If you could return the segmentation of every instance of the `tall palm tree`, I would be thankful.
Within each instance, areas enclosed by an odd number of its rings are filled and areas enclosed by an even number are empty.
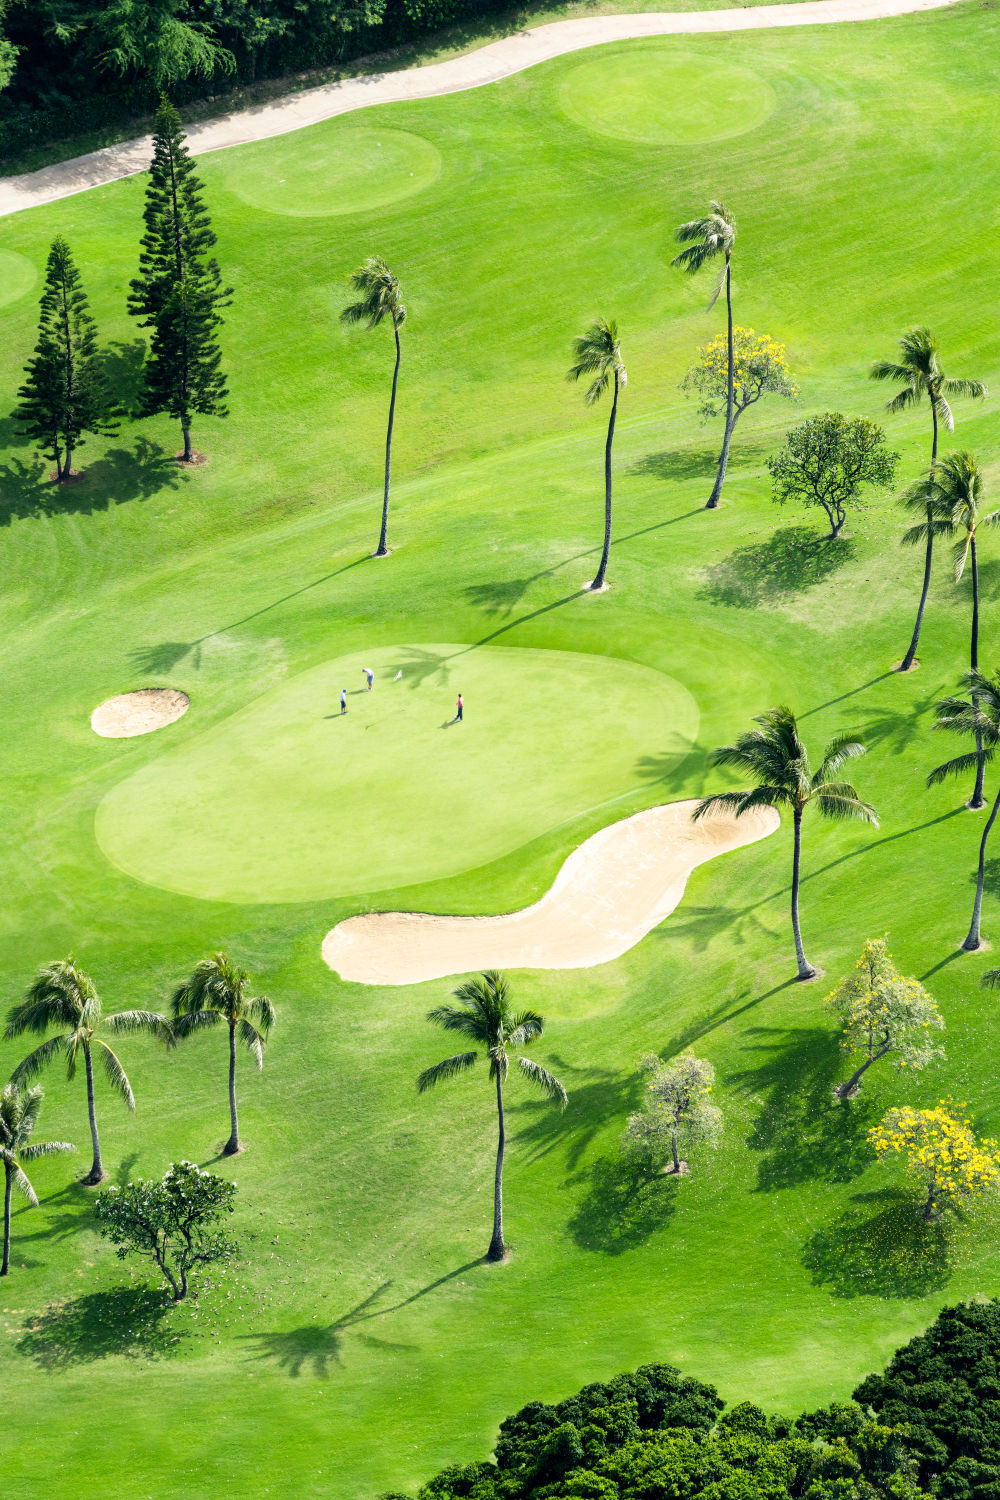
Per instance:
[[[204,1028],[226,1023],[229,1035],[229,1095],[231,1126],[230,1136],[222,1151],[225,1156],[240,1152],[236,1090],[236,1053],[237,1041],[249,1051],[256,1063],[259,1072],[263,1066],[263,1051],[275,1022],[275,1011],[271,1001],[265,996],[249,996],[251,979],[247,971],[231,963],[223,952],[199,962],[190,978],[176,990],[172,998],[172,1031],[178,1041]]]
[[[969,689],[969,698],[949,697],[938,704],[934,729],[947,730],[975,740],[976,750],[957,756],[935,768],[927,778],[928,786],[935,785],[994,759],[1000,740],[1000,669],[995,669],[992,676],[973,670],[963,675],[962,684]],[[1000,806],[999,788],[980,840],[976,892],[970,929],[961,947],[968,952],[981,948],[981,914],[987,842]]]
[[[910,504],[926,504],[928,516],[927,527],[935,526],[941,532],[958,536],[954,549],[956,582],[961,580],[967,561],[970,565],[973,603],[970,648],[970,671],[978,672],[979,614],[979,587],[977,534],[980,527],[992,527],[1000,523],[1000,510],[985,512],[981,506],[983,477],[973,456],[965,451],[959,451],[939,460],[931,474],[911,487],[907,494]],[[985,762],[979,745],[974,792],[968,804],[973,810],[985,806],[984,787]]]
[[[598,571],[590,586],[593,591],[603,588],[608,563],[612,529],[612,448],[620,389],[627,384],[627,374],[622,358],[616,322],[598,318],[591,325],[587,332],[573,341],[574,362],[567,374],[567,379],[573,383],[585,375],[594,377],[585,394],[587,406],[595,404],[613,380],[613,397],[605,448],[605,525],[603,550]]]
[[[898,361],[880,360],[873,363],[869,374],[873,380],[892,382],[901,387],[885,406],[889,412],[898,413],[917,405],[926,394],[932,418],[931,474],[937,461],[939,425],[950,432],[954,430],[954,420],[947,396],[964,396],[981,399],[987,395],[987,387],[978,380],[946,378],[941,368],[937,343],[929,328],[917,327],[906,331],[899,341],[900,355]],[[912,527],[902,539],[909,544],[925,543],[925,562],[922,590],[911,642],[900,665],[900,671],[908,671],[915,661],[930,582],[934,536],[937,534],[931,509],[928,504],[924,527]]]
[[[720,202],[711,200],[709,214],[683,224],[676,230],[676,240],[688,246],[670,262],[690,274],[696,274],[706,265],[720,256],[724,258],[707,310],[715,306],[724,284],[726,293],[728,342],[727,347],[727,403],[725,433],[714,486],[705,508],[718,508],[725,477],[734,422],[734,351],[731,270],[731,262],[736,236],[736,222],[731,212]]]
[[[0,1262],[0,1278],[9,1273],[11,1205],[12,1193],[15,1186],[33,1208],[38,1206],[38,1198],[21,1165],[46,1156],[75,1151],[76,1146],[65,1142],[30,1143],[44,1097],[43,1091],[39,1086],[22,1092],[15,1083],[9,1082],[0,1093],[0,1163],[3,1167],[5,1179],[2,1258]]]
[[[172,1039],[168,1023],[163,1015],[145,1010],[128,1010],[105,1016],[92,978],[76,966],[72,955],[41,968],[28,990],[25,999],[9,1009],[4,1036],[8,1041],[24,1034],[42,1035],[56,1027],[61,1033],[48,1039],[21,1061],[12,1074],[12,1081],[19,1085],[31,1081],[62,1052],[67,1057],[67,1079],[74,1080],[79,1056],[83,1054],[93,1155],[91,1170],[82,1181],[92,1186],[104,1180],[95,1101],[93,1058],[95,1051],[103,1066],[108,1083],[133,1113],[136,1107],[132,1089],[118,1056],[98,1034],[102,1030],[116,1036],[143,1032],[150,1033],[169,1045]]]
[[[515,1011],[511,1008],[509,985],[504,975],[497,971],[488,971],[462,984],[453,994],[460,1004],[439,1006],[429,1011],[427,1019],[449,1031],[458,1032],[476,1048],[447,1058],[420,1073],[416,1086],[421,1093],[473,1066],[481,1049],[490,1060],[489,1077],[495,1084],[498,1119],[498,1141],[495,1172],[493,1233],[485,1259],[492,1262],[504,1260],[506,1250],[503,1233],[502,1184],[505,1145],[503,1085],[508,1077],[510,1058],[543,1033],[544,1019],[534,1011]],[[533,1060],[517,1055],[517,1062],[523,1076],[564,1109],[568,1101],[566,1091],[561,1082]]]
[[[395,343],[395,359],[386,436],[383,507],[379,542],[374,557],[388,556],[387,535],[390,488],[392,439],[398,379],[401,357],[400,330],[406,319],[406,307],[401,303],[398,279],[381,256],[370,256],[349,278],[352,288],[360,294],[358,301],[344,308],[339,316],[345,324],[365,323],[370,330],[379,326],[387,316],[391,321]]]
[[[807,750],[799,736],[794,715],[789,708],[780,705],[753,719],[759,727],[740,736],[734,744],[718,748],[711,757],[714,765],[735,767],[756,784],[748,791],[716,794],[702,800],[694,811],[695,821],[722,808],[738,817],[760,807],[791,808],[793,819],[793,862],[791,900],[791,916],[797,963],[797,977],[801,980],[813,978],[817,971],[805,957],[799,921],[800,853],[802,816],[811,804],[827,819],[863,821],[877,827],[879,822],[873,808],[861,799],[853,785],[837,778],[846,761],[866,754],[866,746],[850,734],[837,735],[827,746],[817,772],[811,773]]]

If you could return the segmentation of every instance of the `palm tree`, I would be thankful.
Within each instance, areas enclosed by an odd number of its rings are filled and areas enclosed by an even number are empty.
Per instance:
[[[927,778],[928,786],[939,784],[948,778],[993,760],[1000,740],[1000,669],[996,669],[991,677],[974,669],[963,675],[962,684],[969,689],[969,698],[949,697],[937,705],[938,718],[933,727],[975,739],[976,751],[957,756],[935,768]],[[970,929],[962,945],[965,951],[975,951],[981,947],[981,914],[987,842],[1000,806],[1000,789],[998,791],[980,841],[976,892]]]
[[[715,765],[736,767],[756,784],[748,791],[716,794],[702,800],[693,813],[696,821],[716,810],[730,810],[737,818],[759,807],[791,807],[793,818],[793,863],[791,897],[791,916],[797,963],[797,976],[801,981],[814,977],[817,971],[805,958],[799,922],[801,824],[805,809],[812,804],[827,819],[863,821],[877,827],[879,822],[873,808],[862,800],[852,784],[836,778],[846,761],[866,754],[866,746],[850,734],[837,735],[826,747],[819,769],[811,775],[807,750],[799,736],[794,715],[788,707],[778,706],[753,719],[759,727],[740,736],[734,744],[718,748],[711,758]]]
[[[731,273],[731,260],[736,237],[736,222],[730,211],[719,202],[711,200],[709,214],[681,225],[676,232],[676,240],[689,246],[677,255],[671,263],[690,274],[695,274],[720,255],[725,257],[707,309],[714,307],[724,284],[726,292],[728,341],[727,348],[727,406],[724,438],[714,485],[706,508],[718,508],[725,477],[734,422],[734,352]]]
[[[508,1076],[510,1057],[542,1034],[544,1019],[532,1010],[516,1012],[511,1008],[509,986],[505,976],[497,971],[488,971],[462,984],[453,994],[460,1004],[439,1006],[428,1013],[427,1020],[461,1034],[478,1049],[454,1055],[421,1072],[416,1083],[421,1094],[439,1083],[472,1068],[481,1049],[490,1061],[489,1077],[495,1083],[498,1118],[498,1141],[495,1172],[493,1235],[485,1258],[492,1262],[502,1261],[507,1253],[503,1235],[502,1184],[505,1143],[504,1107],[502,1087]],[[561,1082],[533,1060],[518,1055],[517,1062],[524,1077],[565,1108],[568,1101],[566,1091]]]
[[[37,1196],[23,1169],[22,1163],[34,1161],[45,1156],[75,1151],[76,1146],[65,1142],[30,1143],[44,1097],[43,1091],[39,1086],[22,1092],[14,1082],[9,1082],[0,1093],[0,1163],[4,1168],[5,1180],[2,1260],[0,1260],[0,1276],[6,1276],[9,1271],[11,1204],[13,1190],[15,1185],[31,1207],[38,1207]]]
[[[594,377],[585,394],[585,401],[588,406],[596,404],[613,378],[613,398],[607,434],[605,456],[605,521],[604,544],[598,572],[589,587],[592,591],[603,588],[608,563],[612,528],[612,448],[620,389],[627,384],[627,374],[622,358],[616,322],[598,318],[591,325],[587,332],[573,341],[574,362],[567,374],[567,379],[573,383],[585,375]]]
[[[967,379],[948,379],[940,368],[938,345],[929,329],[920,327],[908,330],[899,341],[900,356],[898,361],[879,360],[873,363],[869,376],[874,380],[894,382],[902,388],[885,404],[888,412],[902,412],[918,404],[925,394],[928,398],[932,420],[931,475],[937,460],[939,426],[943,425],[949,433],[954,430],[954,420],[947,396],[986,397],[987,389],[983,382]],[[910,644],[900,666],[901,671],[908,671],[915,661],[930,582],[935,528],[931,508],[927,505],[925,526],[911,528],[902,539],[909,544],[925,542],[925,562],[922,590],[914,629]]]
[[[406,308],[401,302],[398,280],[381,256],[370,256],[349,278],[352,288],[361,295],[359,300],[343,309],[339,317],[346,324],[366,323],[369,330],[379,326],[387,316],[391,320],[395,343],[395,359],[386,437],[383,507],[379,542],[374,557],[388,556],[387,535],[391,470],[391,453],[394,417],[401,352],[399,331],[406,319]]]
[[[954,550],[956,583],[962,578],[967,561],[971,564],[972,592],[973,601],[970,650],[970,671],[978,672],[979,604],[979,583],[977,545],[978,528],[996,526],[1000,520],[1000,509],[987,513],[981,509],[982,475],[973,456],[964,450],[948,455],[937,463],[929,476],[913,485],[907,493],[908,504],[926,504],[928,519],[926,525],[946,534],[959,534]],[[985,762],[979,745],[975,787],[968,805],[971,809],[979,809],[986,805],[983,790]]]
[[[179,1041],[197,1030],[226,1022],[229,1034],[229,1095],[231,1126],[230,1136],[222,1151],[225,1156],[240,1152],[236,1091],[236,1047],[238,1041],[252,1054],[259,1072],[263,1066],[263,1051],[275,1022],[275,1009],[267,996],[249,996],[250,977],[247,971],[232,964],[223,952],[199,962],[189,980],[177,988],[172,998],[172,1033]]]
[[[76,966],[72,955],[42,968],[28,989],[25,999],[9,1009],[4,1036],[8,1041],[26,1033],[40,1035],[59,1027],[60,1034],[48,1039],[21,1061],[12,1074],[12,1081],[19,1085],[31,1081],[62,1052],[66,1055],[68,1080],[74,1080],[79,1054],[83,1054],[94,1161],[83,1183],[93,1186],[104,1179],[95,1103],[93,1058],[95,1051],[103,1066],[108,1083],[134,1113],[135,1103],[132,1087],[115,1052],[96,1034],[101,1030],[117,1035],[149,1032],[169,1045],[172,1040],[169,1025],[161,1014],[143,1010],[131,1010],[103,1016],[101,1001],[91,978]]]

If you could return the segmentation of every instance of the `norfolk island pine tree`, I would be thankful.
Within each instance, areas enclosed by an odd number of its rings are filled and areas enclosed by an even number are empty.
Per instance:
[[[724,262],[707,308],[711,311],[725,285],[727,310],[727,406],[725,432],[713,489],[705,508],[718,508],[725,478],[734,420],[733,318],[732,307],[731,262],[736,236],[736,220],[721,202],[711,200],[709,214],[681,225],[676,232],[676,240],[687,245],[670,263],[692,275],[720,255],[724,256]]]
[[[974,670],[963,675],[962,683],[969,688],[969,698],[950,697],[937,704],[938,717],[933,727],[975,739],[976,750],[953,758],[935,768],[926,779],[929,787],[947,779],[993,760],[1000,741],[1000,670],[995,670],[992,677]],[[1000,788],[998,790],[980,840],[975,899],[969,931],[961,946],[966,951],[977,951],[981,946],[981,915],[987,843],[1000,806]]]
[[[4,1035],[7,1041],[25,1034],[43,1035],[57,1026],[61,1034],[48,1039],[21,1061],[12,1074],[12,1081],[20,1086],[33,1079],[62,1052],[66,1055],[68,1080],[75,1078],[78,1055],[83,1052],[93,1156],[91,1169],[83,1180],[86,1185],[97,1185],[104,1177],[95,1101],[93,1055],[96,1049],[110,1085],[133,1113],[136,1107],[132,1089],[119,1058],[97,1033],[100,1029],[121,1036],[144,1031],[169,1044],[172,1034],[164,1016],[143,1010],[124,1011],[105,1016],[93,979],[75,965],[72,956],[43,967],[30,985],[24,1000],[9,1009]]]
[[[388,556],[387,536],[391,474],[391,457],[395,407],[401,356],[400,329],[406,319],[406,308],[401,302],[398,280],[381,256],[371,256],[349,277],[352,288],[360,294],[359,300],[345,307],[340,315],[342,321],[350,325],[365,323],[370,330],[376,327],[388,316],[392,323],[395,345],[395,358],[386,434],[383,502],[380,535],[375,557]]]
[[[67,1142],[30,1143],[45,1095],[39,1086],[22,1092],[16,1083],[10,1081],[0,1092],[0,1160],[5,1176],[2,1258],[0,1262],[0,1276],[8,1276],[10,1255],[11,1203],[14,1186],[24,1196],[31,1207],[38,1207],[38,1199],[22,1165],[49,1155],[73,1152],[77,1147]]]
[[[603,588],[608,564],[612,530],[612,450],[620,389],[627,384],[627,372],[623,364],[616,322],[597,318],[585,334],[576,338],[573,343],[574,362],[567,374],[567,380],[575,382],[585,375],[594,377],[585,394],[585,401],[588,406],[597,403],[613,379],[613,396],[605,448],[605,520],[603,548],[598,571],[589,587],[593,592]]]
[[[266,996],[249,996],[250,976],[247,971],[231,963],[223,952],[199,962],[189,979],[175,990],[172,1000],[172,1035],[179,1041],[196,1031],[226,1022],[229,1035],[229,1072],[230,1136],[223,1149],[223,1155],[233,1155],[240,1151],[236,1088],[236,1051],[237,1041],[249,1051],[260,1072],[263,1066],[263,1051],[276,1018],[273,1004]]]
[[[502,1187],[505,1144],[503,1085],[508,1076],[510,1057],[543,1033],[544,1019],[534,1011],[515,1012],[511,1007],[508,981],[499,971],[488,971],[462,984],[453,994],[460,1004],[439,1006],[428,1012],[428,1020],[471,1041],[477,1049],[452,1056],[422,1071],[416,1083],[420,1093],[473,1067],[481,1050],[490,1059],[489,1077],[495,1084],[498,1119],[498,1140],[495,1171],[493,1230],[486,1261],[501,1262],[506,1255],[503,1227]],[[517,1055],[517,1062],[523,1076],[564,1109],[569,1099],[561,1082],[533,1060]]]
[[[696,821],[722,808],[738,816],[761,807],[790,808],[793,816],[793,863],[791,897],[791,916],[799,980],[811,979],[817,972],[805,957],[799,921],[801,826],[804,809],[813,804],[826,819],[863,821],[878,827],[875,809],[862,800],[852,784],[835,778],[846,761],[866,754],[866,746],[849,733],[837,736],[827,745],[820,767],[811,775],[807,750],[799,737],[795,717],[789,708],[780,705],[754,718],[760,728],[746,732],[731,745],[721,747],[712,754],[713,765],[732,766],[756,783],[749,791],[718,793],[703,799],[692,814]]]
[[[982,382],[970,379],[948,379],[941,369],[937,342],[927,327],[915,327],[903,334],[899,341],[900,356],[897,361],[880,360],[873,363],[869,375],[873,380],[893,382],[901,387],[886,404],[886,411],[897,413],[917,405],[925,394],[928,398],[932,419],[931,476],[936,463],[940,424],[949,432],[954,431],[954,418],[947,397],[958,395],[982,399],[987,395],[987,388]],[[908,648],[898,670],[909,671],[915,660],[929,588],[935,530],[930,504],[926,508],[926,529],[922,536],[920,527],[913,527],[904,535],[903,542],[914,544],[923,539],[925,543],[925,561],[922,588],[913,634]]]

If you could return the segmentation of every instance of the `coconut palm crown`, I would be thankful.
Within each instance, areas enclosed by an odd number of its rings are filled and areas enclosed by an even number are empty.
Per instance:
[[[935,768],[927,778],[928,787],[939,784],[951,777],[961,775],[974,768],[978,775],[985,763],[992,761],[1000,744],[1000,667],[991,676],[974,669],[963,675],[961,682],[968,690],[968,697],[950,696],[937,705],[937,720],[932,728],[952,732],[975,741],[975,750],[952,758]],[[981,947],[981,915],[987,842],[1000,808],[999,788],[980,840],[976,890],[970,929],[961,947],[967,951],[975,951]]]
[[[675,234],[676,241],[687,246],[670,263],[689,274],[696,274],[721,256],[723,261],[706,310],[714,308],[724,285],[726,290],[727,320],[727,405],[724,437],[714,486],[705,508],[718,508],[724,483],[734,422],[734,343],[731,264],[737,231],[735,217],[720,201],[712,200],[708,214],[680,225]]]
[[[0,1263],[0,1277],[9,1273],[12,1192],[15,1187],[33,1208],[38,1206],[38,1198],[21,1165],[52,1155],[75,1151],[76,1147],[68,1142],[31,1142],[44,1097],[43,1090],[38,1086],[22,1092],[16,1083],[10,1081],[0,1092],[0,1165],[4,1173],[4,1188],[3,1248]]]

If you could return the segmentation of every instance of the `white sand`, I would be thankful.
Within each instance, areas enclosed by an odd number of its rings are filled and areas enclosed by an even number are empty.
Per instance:
[[[290,94],[271,102],[189,127],[188,138],[193,153],[199,154],[276,136],[370,105],[412,100],[460,91],[492,83],[559,55],[612,41],[671,34],[703,34],[881,19],[950,5],[956,0],[806,0],[796,3],[704,11],[605,16],[567,20],[525,30],[464,55],[438,63],[388,73],[370,74]],[[49,202],[147,170],[152,143],[149,136],[106,148],[23,176],[0,179],[0,216]]]
[[[100,736],[110,738],[134,737],[152,732],[176,721],[188,710],[189,697],[179,690],[165,689],[142,689],[110,698],[92,712],[91,727]]]
[[[347,919],[328,933],[321,948],[324,961],[344,979],[367,984],[404,985],[487,968],[581,968],[609,962],[629,950],[676,908],[682,897],[690,870],[718,855],[762,839],[780,827],[778,812],[770,807],[737,819],[723,814],[692,823],[696,801],[684,801],[653,808],[607,827],[584,842],[567,858],[550,890],[534,905],[513,914],[490,917],[452,917],[399,912],[363,915]]]

